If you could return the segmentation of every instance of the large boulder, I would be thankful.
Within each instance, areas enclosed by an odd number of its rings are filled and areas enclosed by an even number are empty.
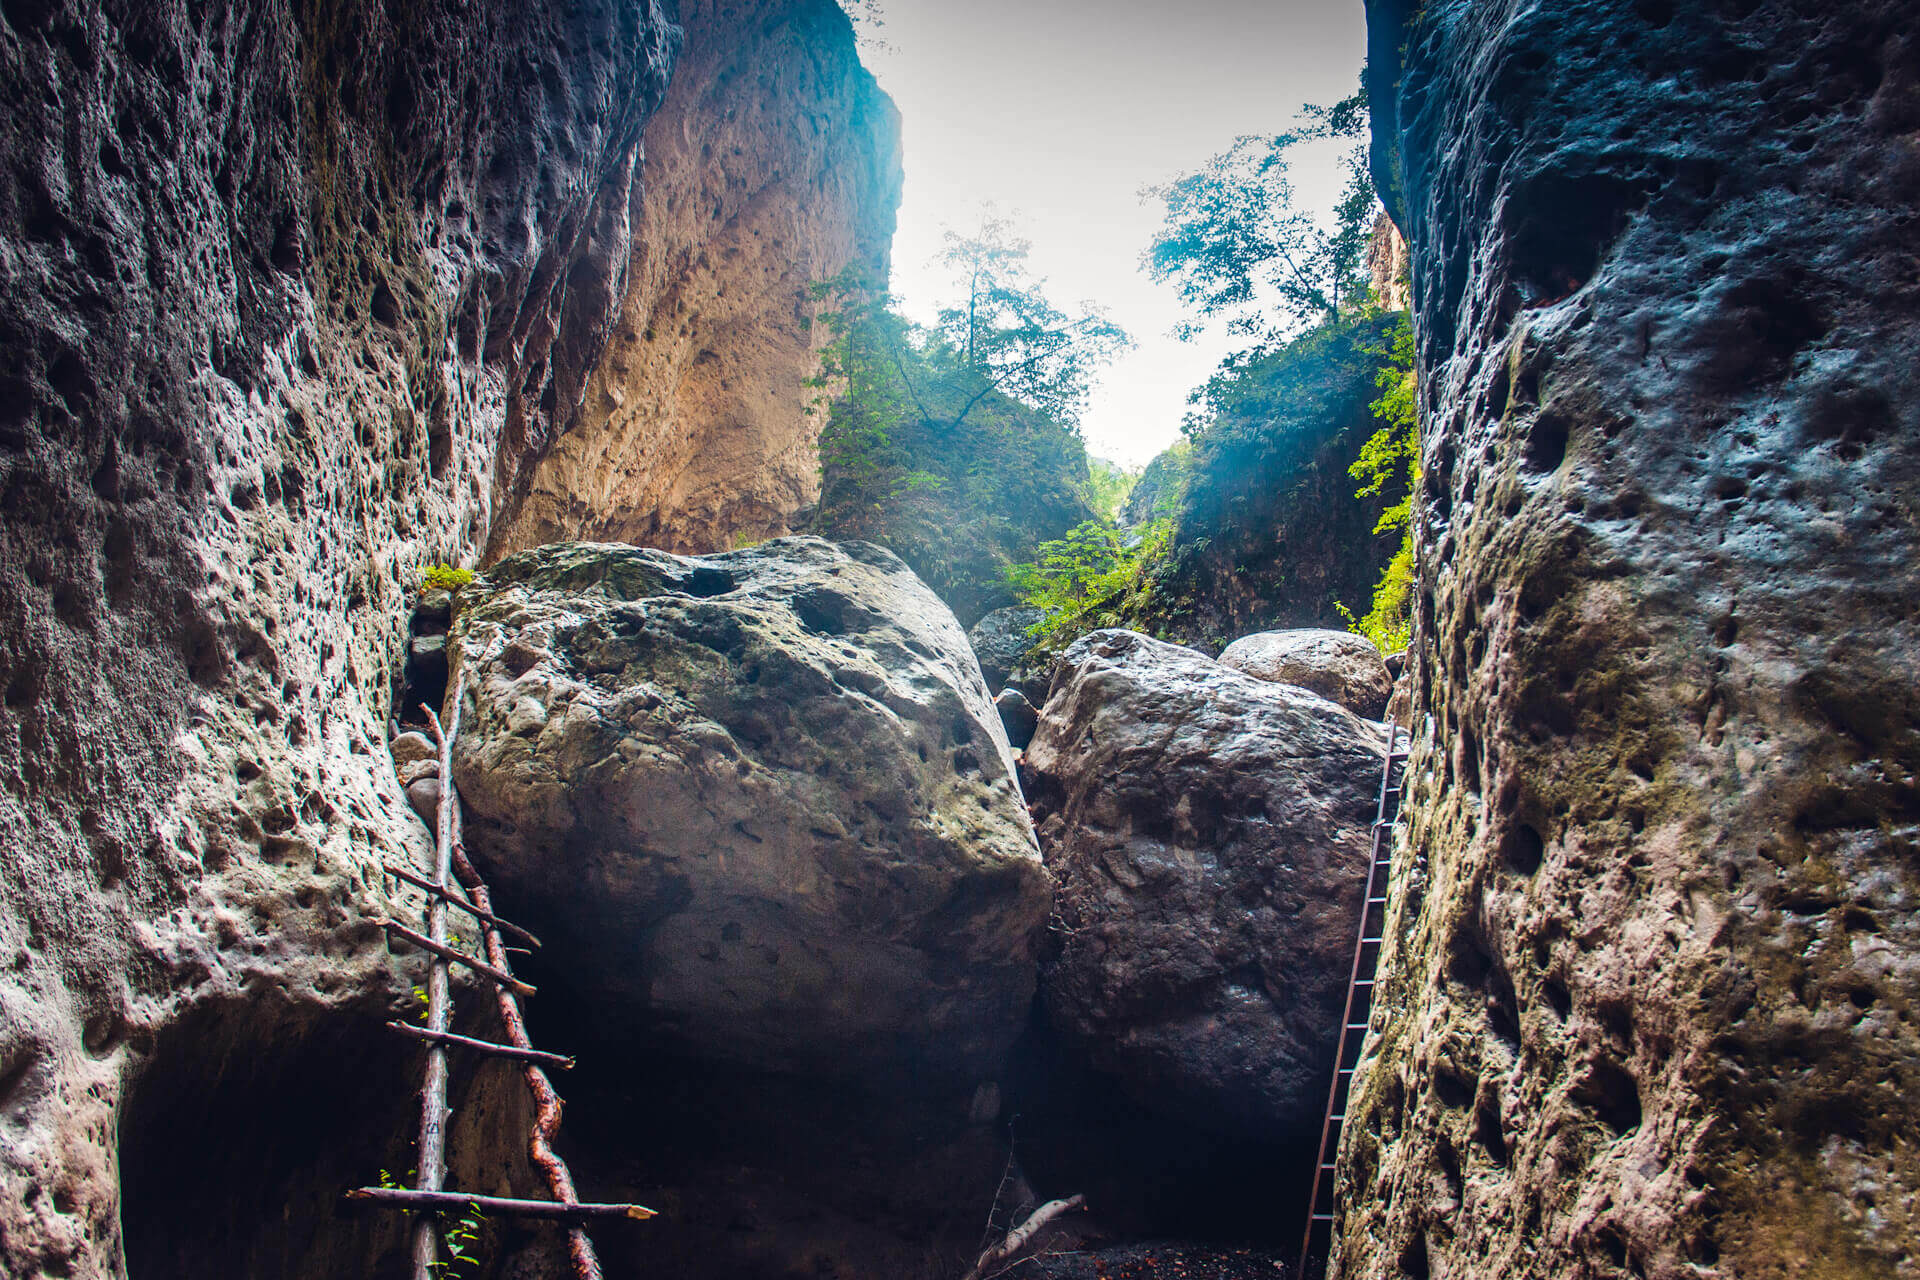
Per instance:
[[[1110,629],[1081,638],[1064,653],[1026,758],[1029,793],[1049,868],[1058,880],[1059,954],[1044,968],[1043,999],[1052,1026],[1098,1070],[1115,1075],[1136,1098],[1215,1129],[1269,1140],[1302,1136],[1319,1122],[1368,867],[1370,826],[1385,749],[1384,731],[1305,689],[1253,679],[1192,650]]]
[[[1264,631],[1237,639],[1220,654],[1220,663],[1260,679],[1303,687],[1332,700],[1370,720],[1380,720],[1392,694],[1393,678],[1378,648],[1366,638],[1351,632],[1320,629]]]
[[[999,691],[1036,645],[1030,629],[1045,617],[1045,611],[1034,606],[1012,606],[987,612],[969,631],[968,640],[975,653],[990,690]]]
[[[891,1083],[910,1073],[927,1085],[991,1076],[1029,1008],[1050,888],[1013,774],[1011,751],[960,628],[946,607],[892,554],[873,546],[788,537],[748,550],[692,559],[622,546],[570,543],[526,551],[497,564],[455,630],[457,671],[468,692],[453,767],[471,816],[466,837],[503,896],[543,926],[553,961],[575,994],[688,1052],[751,1066]]]

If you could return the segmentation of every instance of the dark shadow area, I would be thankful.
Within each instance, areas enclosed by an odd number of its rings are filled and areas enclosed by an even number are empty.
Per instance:
[[[216,1275],[266,1280],[347,1276],[397,1280],[405,1275],[405,1220],[396,1215],[350,1211],[341,1202],[342,1191],[374,1179],[384,1166],[405,1177],[416,1098],[417,1057],[382,1029],[379,1019],[343,1016],[320,1026],[266,1015],[257,1005],[235,1004],[203,1011],[169,1028],[156,1044],[150,1066],[129,1091],[120,1119],[122,1219],[128,1274],[138,1280],[199,1280]]]

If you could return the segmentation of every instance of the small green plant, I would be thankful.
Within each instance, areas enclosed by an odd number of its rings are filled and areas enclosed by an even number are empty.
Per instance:
[[[471,1274],[478,1269],[480,1233],[486,1217],[476,1204],[469,1204],[467,1211],[451,1223],[446,1222],[447,1215],[442,1214],[442,1242],[447,1256],[434,1264],[435,1273],[442,1277],[458,1277]]]
[[[1356,496],[1362,499],[1378,495],[1390,484],[1403,483],[1406,496],[1383,511],[1375,527],[1375,533],[1401,532],[1401,543],[1377,583],[1367,615],[1357,620],[1344,606],[1338,606],[1352,630],[1369,638],[1385,653],[1407,648],[1411,638],[1415,570],[1411,530],[1413,498],[1420,479],[1417,376],[1414,368],[1415,350],[1411,326],[1403,319],[1396,325],[1389,359],[1376,376],[1376,384],[1383,394],[1370,406],[1381,425],[1364,444],[1349,473],[1364,482]]]
[[[432,1266],[437,1276],[453,1279],[475,1272],[479,1263],[478,1250],[481,1233],[486,1217],[477,1204],[470,1203],[465,1213],[450,1221],[448,1212],[440,1213],[442,1243],[447,1256],[434,1262]],[[384,1189],[405,1190],[418,1173],[408,1169],[405,1184],[384,1167],[378,1171],[377,1184]]]
[[[1167,560],[1173,540],[1175,520],[1164,516],[1126,532],[1102,521],[1087,521],[1069,531],[1065,538],[1039,544],[1037,561],[1013,566],[1006,571],[1007,581],[1022,601],[1047,612],[1031,631],[1043,647],[1054,647],[1090,630],[1127,623],[1126,602],[1152,589],[1151,574]]]
[[[456,590],[472,583],[475,576],[472,570],[454,567],[444,564],[433,564],[424,569],[421,576],[421,586],[423,590]]]

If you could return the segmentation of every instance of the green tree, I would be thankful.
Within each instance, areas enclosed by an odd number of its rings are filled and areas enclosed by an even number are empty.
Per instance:
[[[1165,220],[1143,256],[1143,266],[1155,281],[1172,282],[1197,319],[1182,330],[1189,337],[1207,320],[1225,316],[1230,332],[1271,342],[1301,327],[1332,321],[1366,299],[1366,243],[1379,203],[1365,163],[1366,103],[1364,91],[1330,107],[1305,106],[1296,128],[1270,136],[1242,136],[1198,170],[1142,193],[1165,204]],[[1352,143],[1343,160],[1348,182],[1330,225],[1296,204],[1290,169],[1291,151],[1303,142],[1344,138]]]
[[[1065,425],[1076,424],[1090,392],[1095,372],[1131,344],[1129,336],[1094,304],[1082,303],[1077,314],[1063,312],[1046,298],[1040,281],[1032,277],[1026,265],[1031,243],[1015,235],[1009,221],[985,215],[976,234],[966,238],[949,229],[943,259],[960,278],[965,297],[939,312],[938,330],[953,371],[952,382],[967,395],[953,421],[958,425],[988,393],[999,392]]]

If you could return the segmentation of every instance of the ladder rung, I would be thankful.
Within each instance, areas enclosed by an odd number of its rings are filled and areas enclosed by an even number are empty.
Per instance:
[[[443,887],[389,863],[384,865],[386,871],[396,877],[444,900],[455,907],[505,933],[512,934],[537,949],[541,944],[540,940],[523,928],[482,909],[449,888]]]
[[[1363,1031],[1367,1030],[1370,1024],[1365,1022],[1353,1023],[1347,1024],[1345,1030],[1350,1031]]]
[[[386,1026],[412,1038],[469,1049],[499,1057],[533,1062],[565,1070],[571,1070],[575,1064],[572,1057],[533,1049],[507,1045],[446,1032],[438,1032],[404,1023],[389,1021]]]
[[[1366,987],[1370,988],[1376,985],[1375,979],[1360,979],[1354,981],[1351,985],[1355,988]]]
[[[529,996],[535,994],[536,988],[516,978],[509,973],[454,948],[437,942],[403,925],[388,920],[379,922],[385,930],[398,935],[414,945],[446,959],[466,966],[520,995]]]
[[[431,1192],[394,1188],[364,1187],[345,1192],[346,1199],[371,1203],[378,1206],[406,1210],[458,1209],[476,1205],[485,1212],[558,1219],[578,1219],[603,1217],[645,1220],[657,1216],[656,1211],[637,1204],[560,1203],[463,1194],[456,1192]]]
[[[1360,940],[1361,945],[1377,944],[1382,943],[1384,939],[1384,935],[1378,935],[1374,936],[1363,936]]]
[[[1385,906],[1388,900],[1384,895],[1383,897],[1368,898],[1366,905],[1370,907],[1373,906]]]
[[[1335,1220],[1335,1215],[1331,1214],[1313,1214],[1311,1220],[1317,1222],[1331,1222]]]

